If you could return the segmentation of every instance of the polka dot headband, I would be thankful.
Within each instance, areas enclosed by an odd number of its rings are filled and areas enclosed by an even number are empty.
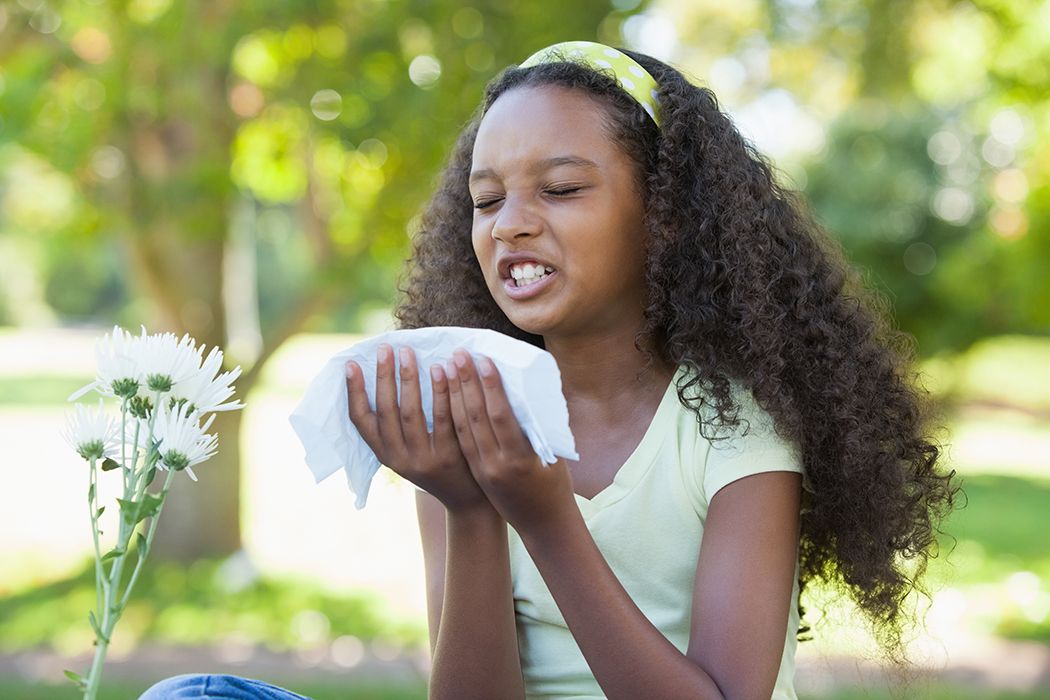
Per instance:
[[[658,84],[654,78],[632,58],[618,50],[603,44],[586,41],[569,41],[551,45],[536,52],[523,61],[518,67],[525,68],[540,64],[561,61],[572,61],[582,63],[598,71],[606,70],[612,72],[622,88],[634,98],[659,127],[658,108]]]

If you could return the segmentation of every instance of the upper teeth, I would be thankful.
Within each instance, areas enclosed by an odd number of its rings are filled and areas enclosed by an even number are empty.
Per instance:
[[[542,277],[546,273],[554,272],[554,268],[537,264],[524,263],[526,264],[516,264],[510,267],[510,272],[512,277],[517,280],[519,279],[536,278]]]

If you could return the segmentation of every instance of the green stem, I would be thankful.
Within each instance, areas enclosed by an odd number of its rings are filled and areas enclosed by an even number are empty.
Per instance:
[[[125,548],[125,553],[116,557],[110,570],[108,584],[105,591],[102,618],[99,622],[101,633],[96,632],[96,647],[92,665],[89,671],[84,698],[88,700],[95,700],[100,684],[103,666],[114,626],[121,611],[113,606],[116,591],[118,590],[121,573],[126,556],[126,542],[125,533],[127,529],[122,516],[118,535],[117,548]],[[129,495],[128,484],[126,480],[124,494],[126,499]]]
[[[160,495],[162,500],[158,507],[157,512],[152,516],[144,545],[137,550],[137,558],[136,565],[120,603],[120,608],[123,609],[127,602],[152,543],[159,518],[171,484],[176,472],[173,470],[169,470]]]
[[[155,393],[153,410],[150,415],[148,423],[149,433],[147,439],[147,447],[146,454],[144,458],[144,467],[136,472],[135,468],[137,464],[138,456],[139,430],[141,426],[141,421],[136,426],[136,433],[135,437],[136,451],[133,459],[132,472],[134,476],[133,484],[137,491],[139,480],[144,480],[148,474],[152,465],[149,459],[150,451],[152,448],[155,422],[157,410],[159,406],[161,393],[159,391]],[[145,485],[141,488],[145,490]]]
[[[97,474],[96,461],[93,457],[90,461],[90,487],[89,492],[92,496],[89,500],[89,507],[95,553],[96,602],[96,610],[101,614],[103,591],[109,586],[103,574],[103,567],[101,563],[101,555],[99,539],[99,532],[97,510],[98,497],[97,492]]]
[[[135,569],[123,596],[119,595],[121,576],[128,553],[128,545],[138,523],[128,525],[122,513],[116,546],[124,552],[115,557],[107,581],[103,577],[104,605],[100,622],[101,634],[96,633],[96,649],[88,677],[84,700],[95,700],[99,689],[104,662],[116,623],[120,618],[145,557],[145,552],[138,554]],[[153,465],[147,452],[143,468],[136,473],[135,467],[138,462],[138,425],[136,431],[133,465],[130,469],[123,468],[126,463],[126,420],[127,400],[122,403],[122,470],[124,477],[124,499],[133,502],[139,502],[148,485],[145,476]],[[147,553],[153,536],[162,504],[152,518],[146,546]],[[149,420],[149,434],[148,443],[151,447],[156,413],[155,409]],[[165,483],[163,493],[167,494],[174,472],[171,471]],[[96,542],[96,564],[101,567],[101,555]],[[159,402],[160,391],[155,398]]]
[[[132,460],[131,471],[133,474],[137,465],[140,450],[139,447],[139,442],[141,422],[136,422],[134,440],[135,449],[133,453]]]
[[[127,468],[126,443],[126,422],[128,399],[122,397],[121,404],[121,470],[125,492],[127,491],[128,485],[129,470]]]

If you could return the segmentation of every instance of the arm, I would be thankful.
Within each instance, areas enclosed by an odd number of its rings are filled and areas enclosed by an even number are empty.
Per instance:
[[[490,507],[448,512],[436,498],[424,493],[418,493],[417,504],[427,583],[428,619],[433,660],[429,694],[431,698],[524,698],[524,688],[519,659],[512,596],[506,522]]]
[[[423,491],[416,491],[417,514],[424,564],[429,638],[431,657],[433,657],[437,642],[445,584],[445,571],[447,544],[445,520],[445,508],[435,497]]]
[[[543,468],[513,413],[494,364],[483,356],[477,372],[469,355],[459,349],[449,373],[450,405],[459,443],[472,473],[493,507],[518,532],[549,589],[595,677],[609,698],[704,698],[708,699],[769,698],[783,650],[797,552],[801,478],[793,472],[763,472],[711,489],[699,567],[704,573],[693,593],[692,647],[683,655],[642,613],[617,579],[594,542],[574,498],[570,473],[562,460]],[[736,655],[708,649],[706,645],[726,642]]]
[[[684,655],[645,617],[620,584],[593,541],[579,512],[566,509],[565,517],[521,535],[600,686],[611,700],[622,698],[661,698],[744,699],[770,698],[783,651],[798,544],[800,475],[788,472],[771,472],[753,475],[729,484],[713,497],[707,516],[693,599],[693,614],[689,649]]]
[[[377,352],[375,412],[370,407],[361,367],[351,361],[346,368],[349,417],[381,462],[428,493],[416,499],[426,570],[431,644],[435,657],[432,674],[431,698],[515,698],[523,695],[510,583],[506,522],[496,513],[471,474],[458,443],[451,416],[448,381],[439,364],[431,367],[433,398],[433,432],[429,434],[421,406],[420,385],[413,350],[402,348],[400,404],[394,374],[393,348],[381,345]],[[442,606],[449,611],[441,625]]]

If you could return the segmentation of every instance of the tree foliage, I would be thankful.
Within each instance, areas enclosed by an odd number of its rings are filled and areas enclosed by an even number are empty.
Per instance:
[[[1045,333],[1050,326],[1050,141],[1050,0],[739,0],[673,0],[558,3],[494,0],[467,5],[441,0],[186,1],[158,0],[23,0],[0,5],[0,291],[0,322],[14,322],[50,308],[62,316],[188,332],[206,344],[222,345],[247,372],[238,385],[247,394],[273,351],[298,330],[355,328],[369,308],[388,305],[413,222],[458,128],[469,117],[489,76],[541,46],[563,39],[597,39],[663,55],[706,84],[733,110],[776,121],[785,102],[815,125],[815,144],[777,160],[805,190],[818,216],[893,301],[899,324],[916,336],[923,354],[962,348],[992,332]],[[238,450],[224,448],[210,489],[176,494],[171,508],[187,508],[186,555],[228,552],[237,546]],[[798,143],[797,123],[785,120],[780,137]],[[238,417],[221,431],[238,431]]]
[[[657,2],[678,29],[681,61],[702,81],[711,85],[726,104],[743,112],[769,95],[785,90],[797,108],[819,125],[824,134],[817,144],[777,163],[790,169],[832,235],[842,240],[854,260],[891,299],[899,325],[917,337],[922,354],[963,350],[981,337],[1002,333],[1047,333],[1050,329],[1050,280],[1045,273],[1045,261],[1050,258],[1050,199],[1050,139],[1050,3],[1045,0],[863,0],[692,2]]]
[[[0,171],[4,188],[0,236],[19,238],[28,258],[45,270],[48,299],[68,313],[108,311],[102,300],[124,288],[141,301],[125,310],[125,321],[192,335],[207,345],[222,345],[247,371],[237,386],[248,393],[266,361],[293,332],[322,326],[325,316],[391,296],[396,270],[406,253],[411,223],[460,125],[468,119],[490,75],[546,44],[569,37],[614,40],[621,15],[597,0],[559,5],[554,23],[548,7],[517,0],[497,0],[473,5],[444,1],[317,0],[312,2],[137,0],[51,3],[27,1],[0,7]],[[187,557],[232,551],[238,544],[238,452],[232,444],[209,467],[210,487],[175,494],[171,506],[185,527],[167,531],[183,543],[158,541],[158,550]],[[237,435],[240,419],[233,416],[217,427],[223,435]],[[101,264],[90,252],[108,249],[117,264]]]

